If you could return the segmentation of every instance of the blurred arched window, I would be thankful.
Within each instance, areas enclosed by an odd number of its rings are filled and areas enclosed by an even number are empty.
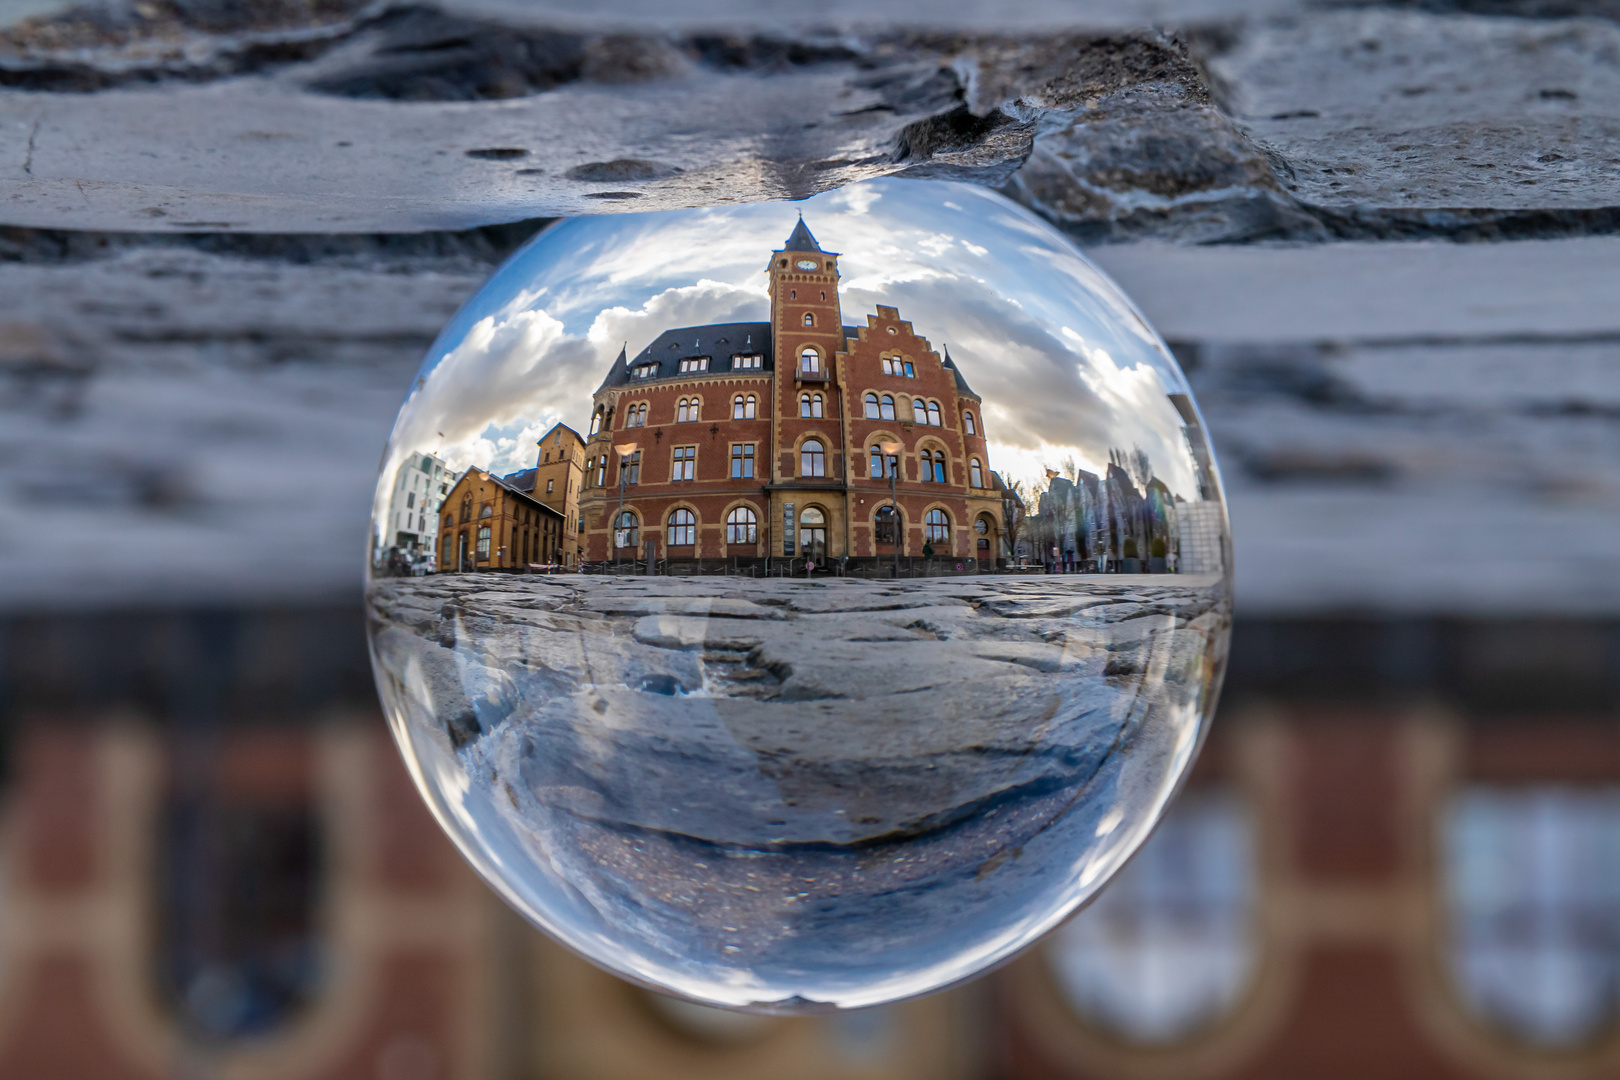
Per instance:
[[[1584,1042],[1620,1018],[1620,787],[1580,789],[1549,784],[1517,787],[1480,785],[1467,788],[1454,799],[1442,823],[1441,868],[1447,929],[1445,946],[1451,974],[1465,1003],[1480,1019],[1529,1044],[1559,1048]]]
[[[1256,842],[1253,816],[1240,797],[1228,790],[1195,790],[1182,794],[1148,843],[1095,901],[1053,936],[1046,954],[1057,982],[1072,1009],[1086,1021],[1111,1030],[1129,1041],[1159,1045],[1181,1040],[1212,1024],[1237,1004],[1256,967]]]

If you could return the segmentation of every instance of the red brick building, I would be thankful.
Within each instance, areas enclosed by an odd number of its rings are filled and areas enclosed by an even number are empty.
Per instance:
[[[770,261],[771,321],[668,329],[631,360],[623,350],[594,396],[581,507],[587,561],[726,559],[749,564],[773,557],[859,560],[883,566],[890,557],[933,557],[947,568],[992,568],[1001,554],[1002,504],[998,482],[990,471],[980,401],[947,353],[941,354],[891,307],[879,306],[862,327],[843,324],[838,293],[838,254],[822,250],[802,220]]]

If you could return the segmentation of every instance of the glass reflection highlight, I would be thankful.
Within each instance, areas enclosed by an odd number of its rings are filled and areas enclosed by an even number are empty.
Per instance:
[[[501,270],[444,332],[402,410],[378,480],[368,590],[374,663],[389,720],[426,798],[464,853],[518,909],[562,941],[617,973],[707,1004],[784,1012],[877,1004],[965,979],[1034,940],[1100,887],[1148,832],[1190,763],[1212,711],[1228,635],[1230,557],[1218,476],[1185,382],[1166,349],[1122,295],[1054,231],[992,194],[954,184],[883,181],[807,200],[799,221],[778,205],[569,221],[542,234]],[[424,461],[446,475],[411,549],[394,505]]]

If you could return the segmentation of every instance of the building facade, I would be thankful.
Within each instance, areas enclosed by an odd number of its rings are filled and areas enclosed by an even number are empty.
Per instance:
[[[567,539],[563,514],[507,480],[477,469],[469,469],[449,492],[444,502],[440,523],[438,571],[522,570],[534,565],[557,565]]]
[[[535,468],[508,475],[504,480],[563,515],[562,538],[557,563],[570,568],[577,566],[583,556],[579,500],[585,472],[585,439],[567,425],[557,424],[537,442],[537,455]]]
[[[843,324],[836,253],[823,251],[801,219],[770,265],[771,321],[668,329],[632,359],[623,350],[594,396],[580,509],[587,561],[727,559],[751,563],[774,559],[849,560],[882,566],[892,557],[931,558],[945,571],[994,568],[1002,550],[1002,500],[991,474],[980,401],[948,354],[936,351],[893,307],[878,306],[861,327]]]
[[[424,562],[431,568],[437,561],[435,522],[448,491],[456,481],[455,473],[438,457],[425,453],[411,453],[397,470],[385,521],[380,524],[375,541],[374,562],[380,566],[400,557],[411,567]]]

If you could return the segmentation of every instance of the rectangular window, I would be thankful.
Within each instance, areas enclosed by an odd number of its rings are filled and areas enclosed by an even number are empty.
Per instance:
[[[407,509],[414,509],[416,504],[415,499],[415,492],[413,491],[407,493]]]
[[[632,373],[635,378],[650,378],[657,374],[658,364],[643,364],[634,368]]]
[[[754,469],[755,448],[754,444],[733,444],[731,450],[731,478],[753,478],[755,474]]]
[[[596,486],[601,487],[605,485],[606,470],[608,458],[604,456],[597,461],[597,468]]]
[[[906,378],[916,378],[913,363],[907,360],[904,364],[904,373]]]
[[[675,447],[673,466],[671,476],[671,481],[690,481],[694,479],[696,446],[691,446]]]
[[[739,354],[732,357],[732,370],[761,369],[763,358],[761,354],[755,354],[743,355]]]
[[[621,469],[625,471],[624,482],[628,485],[639,484],[640,450],[630,455],[621,458]]]
[[[477,544],[476,549],[477,557],[481,562],[489,559],[491,543],[491,530],[489,526],[479,527],[477,534]]]
[[[552,494],[554,489],[554,480],[548,480],[546,490],[548,494]]]
[[[421,461],[420,466],[422,472],[431,474],[432,470],[432,459],[424,456]]]
[[[892,360],[884,357],[881,361],[882,373],[886,375],[890,375],[894,374],[894,366]]]
[[[704,372],[708,370],[709,356],[683,358],[678,365],[680,373],[699,372]]]

